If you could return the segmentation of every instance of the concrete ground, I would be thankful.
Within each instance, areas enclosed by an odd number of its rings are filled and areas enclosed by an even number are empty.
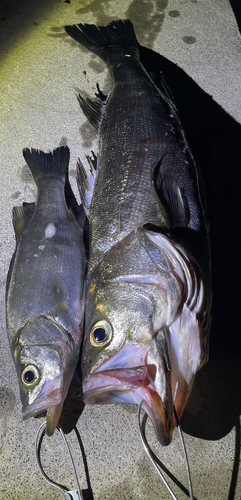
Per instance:
[[[239,500],[241,496],[241,476],[239,470],[240,446],[240,353],[239,254],[237,250],[239,225],[238,211],[239,188],[241,101],[241,41],[237,22],[228,0],[68,0],[21,0],[0,0],[0,120],[1,204],[0,319],[0,500],[19,500],[62,499],[63,495],[44,481],[35,463],[34,441],[39,422],[34,419],[23,422],[16,374],[9,348],[5,324],[5,288],[7,272],[15,244],[11,216],[12,206],[35,200],[36,188],[22,156],[22,147],[33,147],[48,150],[66,142],[71,149],[70,178],[75,191],[75,166],[78,156],[85,162],[85,155],[97,147],[95,136],[78,107],[74,89],[79,88],[93,95],[97,79],[103,90],[108,88],[108,74],[103,62],[68,38],[63,29],[64,25],[78,22],[104,24],[118,18],[129,18],[133,21],[139,43],[156,53],[142,49],[142,59],[150,69],[162,69],[181,115],[193,153],[204,172],[212,234],[213,258],[213,322],[210,337],[210,361],[197,375],[193,391],[182,420],[196,500]],[[77,375],[64,416],[64,429],[69,432],[78,418],[77,427],[83,442],[94,500],[129,500],[171,498],[145,454],[138,433],[135,405],[86,406],[82,412]],[[42,460],[46,473],[55,480],[71,488],[75,487],[59,432],[51,438],[43,438]],[[151,426],[148,420],[146,431],[149,442],[163,464],[179,483],[186,487],[185,465],[177,430],[169,447],[161,448],[157,443]],[[91,498],[79,443],[75,433],[67,434],[86,499]],[[173,488],[179,500],[186,498],[186,492],[174,484]]]

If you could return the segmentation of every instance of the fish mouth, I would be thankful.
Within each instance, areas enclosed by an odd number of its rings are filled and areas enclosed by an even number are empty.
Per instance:
[[[162,399],[156,390],[153,378],[153,365],[143,365],[134,367],[105,370],[99,369],[85,378],[83,382],[83,396],[85,404],[102,404],[124,402],[139,404],[143,401],[143,408],[152,421],[158,441],[164,446],[168,445],[171,441],[172,433],[173,410],[172,401],[167,409],[164,405]]]
[[[53,434],[58,424],[63,405],[63,397],[59,389],[52,393],[50,397],[46,399],[46,395],[37,399],[34,403],[30,404],[24,408],[23,408],[22,412],[22,416],[24,420],[26,420],[32,417],[36,417],[42,413],[47,412],[46,417],[46,433],[49,437]]]

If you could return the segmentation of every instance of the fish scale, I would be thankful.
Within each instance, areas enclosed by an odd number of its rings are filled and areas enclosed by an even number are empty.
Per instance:
[[[114,89],[112,97],[108,101],[108,111],[105,112],[101,126],[100,156],[99,161],[100,167],[97,178],[94,197],[92,201],[92,208],[90,218],[93,214],[94,221],[92,226],[93,240],[92,253],[94,261],[98,261],[98,254],[95,250],[101,248],[107,250],[111,245],[108,241],[108,228],[111,227],[111,241],[113,241],[113,220],[120,221],[114,234],[114,241],[120,240],[131,232],[134,228],[149,222],[165,223],[160,210],[157,198],[150,182],[151,172],[160,157],[160,149],[157,143],[158,155],[153,155],[152,151],[156,145],[152,146],[150,138],[153,130],[149,130],[147,114],[148,103],[143,98],[139,99],[136,89],[136,81],[134,77],[126,89],[121,85]],[[125,106],[122,112],[118,114],[112,107],[112,103],[124,101]],[[104,185],[107,189],[105,201],[101,193]],[[138,113],[143,115],[142,121],[134,118]],[[145,149],[139,145],[149,140]],[[114,140],[107,141],[111,133]],[[114,138],[112,133],[113,127],[115,131]],[[154,128],[154,136],[158,135]],[[94,239],[98,231],[98,239]],[[110,203],[109,191],[112,197]],[[102,143],[106,145],[103,149]],[[106,168],[101,168],[103,164]]]
[[[93,237],[92,242],[91,267],[100,259],[100,252],[107,251],[114,242],[120,240],[128,234],[136,227],[149,223],[159,226],[166,226],[166,222],[160,209],[160,202],[150,181],[153,175],[155,168],[163,157],[167,159],[167,170],[170,162],[172,169],[176,160],[178,172],[178,184],[188,190],[190,211],[192,215],[192,220],[199,221],[202,217],[202,210],[197,185],[197,179],[190,178],[187,168],[189,167],[190,155],[179,129],[176,115],[165,100],[160,99],[160,93],[148,76],[138,60],[117,54],[117,61],[121,60],[121,67],[115,62],[117,68],[109,65],[114,83],[114,88],[107,102],[100,129],[100,139],[99,168],[90,216]],[[104,188],[106,198],[101,195]],[[115,103],[122,103],[119,108]],[[164,120],[160,119],[164,114]],[[189,198],[195,198],[194,202]]]
[[[10,346],[18,375],[23,418],[29,418],[47,410],[47,433],[51,435],[57,426],[67,392],[78,360],[79,350],[82,339],[82,331],[79,325],[83,323],[84,305],[82,299],[86,266],[86,261],[83,237],[83,230],[73,213],[68,209],[65,196],[65,189],[68,178],[69,148],[60,146],[52,154],[36,150],[24,150],[24,157],[31,170],[37,185],[37,204],[24,204],[13,209],[13,221],[16,238],[16,248],[11,262],[7,280],[6,295],[6,320]]]
[[[66,274],[64,285],[70,294],[69,307],[72,308],[76,301],[75,295],[76,286],[71,287],[72,280],[77,281],[76,276],[73,277],[71,271],[73,265],[77,266],[77,260],[74,263],[71,257],[70,249],[72,246],[74,254],[76,246],[76,256],[77,258],[79,243],[79,232],[76,230],[77,224],[73,216],[67,217],[66,207],[64,211],[61,201],[63,198],[63,181],[58,187],[58,180],[55,180],[54,194],[43,184],[41,184],[41,191],[44,190],[44,195],[39,197],[36,206],[36,211],[32,219],[29,223],[21,238],[22,244],[18,246],[15,257],[16,261],[12,275],[12,279],[18,285],[17,287],[11,286],[8,299],[10,309],[14,303],[14,309],[11,314],[11,322],[14,322],[14,327],[16,331],[28,321],[29,317],[29,309],[30,303],[36,315],[41,314],[49,314],[55,310],[55,305],[52,287],[48,286],[55,280],[62,281],[63,270],[62,267],[64,261]],[[45,237],[46,226],[54,220],[57,234],[50,238]],[[40,295],[38,288],[35,283],[40,270],[43,273],[41,282],[42,286]],[[24,293],[20,294],[18,288],[24,289]],[[46,197],[46,189],[47,188],[48,195]],[[61,262],[59,262],[59,256],[61,256]],[[21,261],[21,266],[17,263]],[[68,222],[66,225],[66,217]]]
[[[209,228],[200,193],[198,172],[184,135],[176,109],[162,76],[151,78],[140,63],[138,46],[132,23],[127,20],[113,22],[106,27],[80,24],[66,27],[67,34],[106,62],[112,78],[112,87],[104,103],[99,98],[93,100],[79,96],[79,103],[86,116],[98,132],[99,150],[96,173],[86,176],[82,163],[78,163],[79,178],[86,181],[80,192],[90,220],[90,262],[88,267],[84,342],[82,352],[83,393],[85,402],[90,404],[120,402],[141,404],[151,419],[160,443],[167,446],[171,440],[173,427],[182,413],[196,372],[207,359],[211,301],[210,278]],[[95,117],[99,105],[99,115]]]

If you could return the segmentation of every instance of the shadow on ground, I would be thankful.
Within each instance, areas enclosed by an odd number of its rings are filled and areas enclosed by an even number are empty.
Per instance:
[[[212,325],[210,335],[210,360],[196,376],[192,392],[182,419],[182,428],[188,433],[196,437],[211,440],[220,439],[230,432],[234,426],[239,434],[239,417],[241,410],[241,339],[239,325],[240,320],[239,301],[240,275],[239,255],[240,227],[238,216],[241,212],[240,208],[241,126],[227,113],[182,70],[162,56],[148,49],[141,47],[141,60],[148,72],[162,72],[174,98],[193,155],[202,172],[205,187],[210,224],[212,255],[212,274],[213,288]]]

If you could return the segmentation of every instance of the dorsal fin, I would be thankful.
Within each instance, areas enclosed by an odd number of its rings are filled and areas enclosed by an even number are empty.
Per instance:
[[[89,96],[85,97],[83,95],[79,94],[78,93],[77,98],[80,106],[84,114],[94,129],[99,133],[103,115],[104,105],[99,97],[93,98],[92,100]]]

